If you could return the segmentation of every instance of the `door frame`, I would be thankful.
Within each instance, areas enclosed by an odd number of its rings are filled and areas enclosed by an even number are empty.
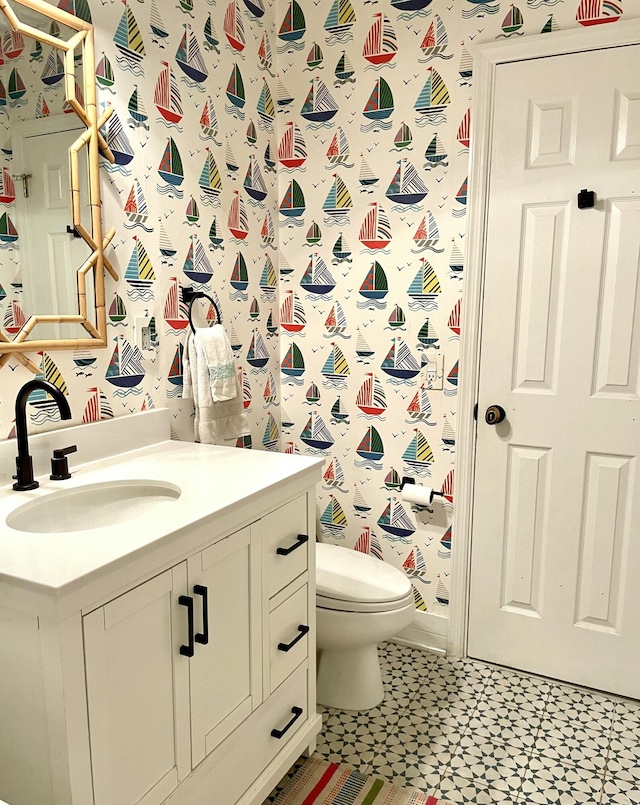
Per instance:
[[[496,68],[500,64],[593,50],[601,50],[640,43],[640,18],[609,25],[599,25],[525,37],[515,42],[495,42],[478,46],[473,52],[472,125],[469,176],[469,220],[466,239],[466,256],[462,326],[459,365],[460,370],[456,464],[454,534],[447,648],[448,655],[463,658],[467,656],[468,614],[470,599],[470,581],[477,423],[474,418],[480,379],[480,340],[482,329],[487,212]]]

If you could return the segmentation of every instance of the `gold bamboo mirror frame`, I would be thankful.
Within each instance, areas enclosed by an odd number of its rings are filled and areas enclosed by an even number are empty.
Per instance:
[[[77,297],[77,313],[40,313],[27,311],[30,315],[11,338],[0,322],[0,368],[13,356],[32,371],[39,372],[38,367],[24,355],[23,351],[39,351],[57,349],[93,349],[107,346],[104,271],[107,270],[116,281],[119,276],[104,255],[104,250],[115,234],[113,226],[105,235],[102,227],[99,167],[100,154],[113,164],[114,158],[100,130],[112,112],[110,108],[98,117],[95,77],[95,56],[92,24],[42,0],[0,0],[0,11],[13,31],[60,52],[64,70],[63,80],[65,103],[73,110],[84,127],[69,149],[69,177],[71,222],[77,236],[82,237],[90,255],[78,267],[68,266],[70,272],[76,271]],[[39,325],[72,324],[85,330],[78,338],[38,338],[37,329]],[[81,98],[76,97],[76,58],[82,60]],[[43,31],[31,24],[39,16],[51,21],[50,33]],[[71,33],[66,40],[59,31],[69,29]],[[80,161],[86,159],[86,171]]]

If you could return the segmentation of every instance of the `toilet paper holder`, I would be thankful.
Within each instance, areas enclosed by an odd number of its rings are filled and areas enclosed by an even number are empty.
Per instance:
[[[416,512],[427,511],[433,514],[433,510],[429,507],[435,496],[444,497],[443,493],[422,485],[418,485],[413,477],[403,475],[400,490],[403,499],[411,503],[412,510]],[[408,495],[404,491],[406,486],[413,486],[415,490],[408,490]]]

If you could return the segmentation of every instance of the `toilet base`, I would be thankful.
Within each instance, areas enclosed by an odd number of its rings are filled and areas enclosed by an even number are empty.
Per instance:
[[[377,644],[370,644],[352,649],[321,649],[318,653],[317,700],[319,704],[342,710],[369,710],[380,704],[384,697],[384,693],[378,654]]]

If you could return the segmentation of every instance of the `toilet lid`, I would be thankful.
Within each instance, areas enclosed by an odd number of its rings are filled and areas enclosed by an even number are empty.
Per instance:
[[[411,590],[411,584],[408,578],[398,569],[376,558],[361,552],[330,544],[316,543],[316,581],[317,595],[325,598],[370,603],[395,601],[405,597]]]

